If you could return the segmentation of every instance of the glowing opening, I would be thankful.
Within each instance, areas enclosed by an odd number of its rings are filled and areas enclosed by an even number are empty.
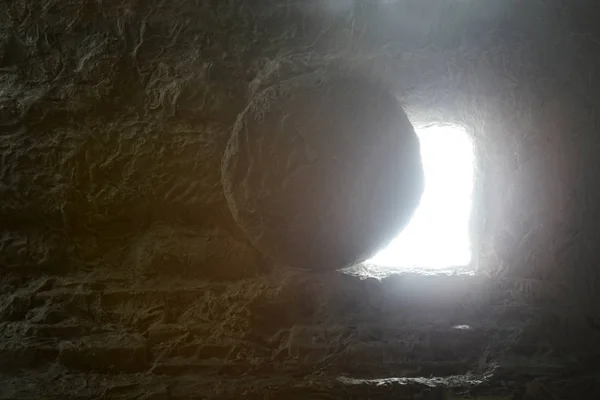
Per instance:
[[[387,247],[364,264],[369,265],[407,269],[446,269],[450,267],[464,267],[471,264],[471,250],[469,236],[469,222],[471,210],[474,172],[474,155],[471,140],[464,129],[454,126],[430,126],[416,131],[421,145],[421,151],[425,177],[425,188],[420,204],[407,227]]]

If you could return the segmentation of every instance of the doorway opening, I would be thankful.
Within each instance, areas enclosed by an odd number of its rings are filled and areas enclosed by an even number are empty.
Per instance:
[[[416,130],[421,146],[421,152],[425,178],[425,189],[420,203],[411,220],[404,230],[385,248],[364,264],[365,266],[397,270],[438,271],[464,269],[470,265],[472,260],[469,227],[472,204],[474,173],[474,150],[470,137],[463,128],[452,125],[433,125]]]

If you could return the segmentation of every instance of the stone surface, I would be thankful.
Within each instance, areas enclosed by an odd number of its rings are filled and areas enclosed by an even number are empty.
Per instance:
[[[515,386],[522,389],[538,376],[553,380],[553,390],[563,394],[579,381],[590,394],[600,394],[600,389],[589,385],[598,370],[593,354],[600,337],[576,310],[566,308],[561,316],[552,305],[556,293],[546,290],[531,292],[511,289],[517,282],[467,277],[433,277],[411,276],[384,278],[373,291],[374,282],[337,272],[285,271],[228,283],[194,278],[179,280],[175,277],[137,282],[125,273],[100,274],[94,273],[13,281],[0,296],[0,304],[17,304],[10,292],[31,300],[19,303],[21,311],[0,322],[0,399],[66,398],[147,399],[278,399],[333,398],[413,399],[420,398],[441,400],[444,390],[459,399],[477,398],[478,392],[504,400],[513,399]],[[55,322],[45,317],[58,309],[68,310],[71,320]],[[444,293],[432,302],[424,293]],[[565,340],[565,332],[573,332],[578,340]],[[560,381],[567,373],[570,381]],[[407,285],[416,290],[403,290]]]
[[[147,370],[149,358],[145,339],[139,335],[117,333],[99,335],[89,335],[73,341],[63,341],[59,343],[59,352],[58,361],[65,366],[74,370],[109,372],[121,371],[126,372],[138,372]]]
[[[253,244],[280,264],[307,269],[340,269],[368,259],[403,229],[410,219],[420,200],[424,187],[424,181],[419,142],[413,127],[395,97],[385,88],[362,77],[338,72],[332,73],[318,72],[299,76],[270,87],[255,97],[237,120],[223,158],[222,179],[227,201],[234,218]]]
[[[235,238],[222,227],[214,227],[200,230],[174,226],[156,226],[135,238],[132,243],[130,257],[136,276],[141,280],[153,277],[201,277],[214,280],[233,280],[255,275],[259,273],[268,271],[269,265],[263,256],[245,242]]]
[[[422,399],[583,400],[600,398],[599,231],[600,78],[599,9],[586,0],[409,1],[319,0],[143,0],[10,0],[0,4],[0,400],[127,399],[155,400]],[[332,271],[306,274],[270,268],[232,220],[221,185],[221,161],[235,121],[253,96],[298,74],[321,71],[335,63],[382,83],[401,99],[413,121],[454,123],[464,126],[475,141],[477,160],[473,222],[482,269],[499,276],[490,280],[459,277],[396,277],[364,280]]]

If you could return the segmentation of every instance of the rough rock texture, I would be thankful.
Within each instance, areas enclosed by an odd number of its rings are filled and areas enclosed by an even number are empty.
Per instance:
[[[599,394],[599,221],[600,121],[600,64],[599,3],[582,0],[475,1],[447,0],[202,0],[46,0],[0,1],[0,399],[390,399],[598,399]],[[400,98],[414,126],[437,121],[464,125],[478,148],[473,232],[483,277],[420,276],[418,280],[396,275],[380,281],[333,273],[300,273],[274,268],[247,242],[230,215],[220,183],[220,162],[236,119],[253,96],[276,83],[335,64],[381,83]]]
[[[360,76],[338,73],[316,72],[283,81],[263,91],[253,99],[238,119],[224,154],[222,176],[225,195],[234,218],[255,246],[283,265],[313,269],[340,269],[367,260],[402,231],[419,203],[424,187],[424,179],[418,138],[399,102],[387,89]]]
[[[559,398],[597,398],[597,357],[590,353],[600,338],[600,332],[588,329],[587,321],[573,304],[554,305],[564,297],[563,288],[533,281],[528,283],[463,276],[393,276],[382,280],[364,279],[335,272],[319,274],[283,271],[259,278],[231,283],[208,282],[202,279],[149,279],[134,285],[126,274],[99,270],[94,273],[4,281],[0,314],[0,374],[2,399],[66,398],[91,399],[174,399],[205,398],[228,399],[249,398],[302,399],[325,398],[422,399],[440,400],[453,392],[456,400],[486,394],[498,399],[549,399],[553,397],[516,397],[519,391],[551,390]],[[577,392],[587,397],[568,397]]]

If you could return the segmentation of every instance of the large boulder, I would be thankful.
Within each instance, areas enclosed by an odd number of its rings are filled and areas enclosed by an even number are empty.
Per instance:
[[[228,204],[234,218],[253,244],[279,264],[305,269],[340,269],[368,259],[405,227],[419,203],[424,187],[424,181],[418,137],[397,99],[382,85],[352,74],[316,72],[299,76],[269,87],[255,96],[238,118],[224,154],[222,165],[222,181]]]

